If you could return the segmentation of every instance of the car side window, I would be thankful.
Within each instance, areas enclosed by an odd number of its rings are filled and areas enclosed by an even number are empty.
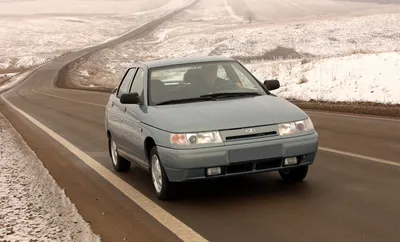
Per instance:
[[[238,77],[242,87],[252,89],[257,90],[257,88],[249,78],[241,71],[235,66],[233,66],[233,68],[235,72]]]
[[[136,68],[131,68],[133,69],[129,69],[121,83],[117,93],[117,97],[119,98],[124,94],[129,92],[129,88],[134,75],[136,71]]]
[[[228,80],[229,80],[228,76],[225,69],[222,65],[218,65],[217,77],[221,79]]]
[[[130,90],[130,93],[138,93],[140,97],[141,95],[142,97],[144,90],[144,70],[140,68],[139,68],[137,72]]]

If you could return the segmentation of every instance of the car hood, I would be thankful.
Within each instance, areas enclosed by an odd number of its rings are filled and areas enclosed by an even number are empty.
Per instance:
[[[156,106],[150,106],[144,116],[143,122],[157,128],[172,132],[195,132],[217,130],[267,125],[304,119],[308,117],[302,110],[293,104],[281,98],[270,95],[262,95],[264,96],[251,97],[213,101],[179,104]]]

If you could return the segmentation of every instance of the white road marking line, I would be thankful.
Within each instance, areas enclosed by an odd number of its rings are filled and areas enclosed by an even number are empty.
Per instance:
[[[83,101],[72,99],[67,98],[51,94],[38,91],[37,91],[33,89],[32,88],[32,92],[37,93],[44,95],[45,95],[56,98],[66,100],[75,102],[80,103],[92,105],[100,107],[105,107],[105,105],[98,104],[89,102]]]
[[[332,112],[328,112],[316,111],[304,109],[304,111],[311,113],[328,115],[337,116],[349,117],[356,118],[361,118],[375,120],[392,121],[396,122],[400,122],[400,119],[392,118],[378,117],[374,117],[365,115],[349,114],[344,114]]]
[[[149,214],[178,237],[184,241],[208,241],[192,229],[159,206],[123,180],[103,166],[98,162],[62,137],[23,111],[15,106],[2,95],[3,100],[14,109],[37,126],[70,151],[118,189]]]
[[[319,147],[318,149],[324,151],[339,154],[362,159],[371,161],[384,164],[389,165],[400,167],[400,162],[396,162],[382,159],[366,156],[353,153],[349,152],[342,151],[328,148],[323,147]]]

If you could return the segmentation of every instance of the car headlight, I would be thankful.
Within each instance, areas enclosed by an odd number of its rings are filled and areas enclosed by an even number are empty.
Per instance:
[[[203,144],[222,143],[222,139],[219,132],[215,131],[216,132],[210,132],[194,133],[174,134],[170,134],[170,142],[171,144],[180,145],[188,145]]]
[[[294,134],[311,131],[314,130],[314,126],[310,118],[307,118],[307,119],[299,121],[287,123],[283,123],[278,125],[278,131],[280,136],[282,136]]]

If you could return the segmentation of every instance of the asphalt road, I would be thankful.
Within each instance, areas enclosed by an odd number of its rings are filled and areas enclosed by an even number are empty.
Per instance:
[[[191,183],[179,186],[179,198],[172,202],[159,202],[154,195],[150,175],[135,166],[127,174],[115,174],[131,186],[127,189],[136,189],[209,241],[387,241],[400,242],[400,157],[400,120],[336,114],[308,111],[320,136],[320,150],[305,182],[294,185],[284,184],[276,173],[261,174],[237,178]],[[84,218],[90,222],[95,232],[101,235],[105,241],[179,241],[179,237],[157,221],[133,201],[71,152],[24,117],[1,99],[0,110],[12,123],[43,162],[57,182],[76,205]],[[56,88],[53,81],[57,76],[58,70],[70,61],[91,51],[70,53],[42,67],[22,83],[4,95],[8,102],[32,117],[91,157],[102,166],[114,173],[107,150],[107,142],[104,127],[104,106],[109,94]],[[354,154],[366,156],[357,159]],[[335,152],[325,151],[332,148]]]
[[[292,241],[296,238],[305,241],[400,241],[400,167],[320,150],[315,163],[311,168],[309,176],[304,183],[293,186],[285,185],[275,173],[206,182],[198,182],[180,186],[181,198],[171,203],[159,203],[154,196],[150,176],[139,168],[133,168],[129,173],[118,176],[210,241],[266,241]],[[108,241],[118,241],[126,237],[132,241],[142,237],[147,241],[174,241],[176,237],[78,159],[6,105],[2,105],[1,109],[36,152],[58,182],[77,205],[84,217],[92,222],[95,232],[99,233]],[[62,64],[61,59],[43,67],[23,83],[4,96],[7,100],[73,144],[105,167],[113,172],[108,152],[104,127],[104,106],[109,94],[53,88],[51,81]],[[400,165],[399,151],[400,147],[400,121],[309,112],[320,135],[320,146],[342,151],[393,161]]]

